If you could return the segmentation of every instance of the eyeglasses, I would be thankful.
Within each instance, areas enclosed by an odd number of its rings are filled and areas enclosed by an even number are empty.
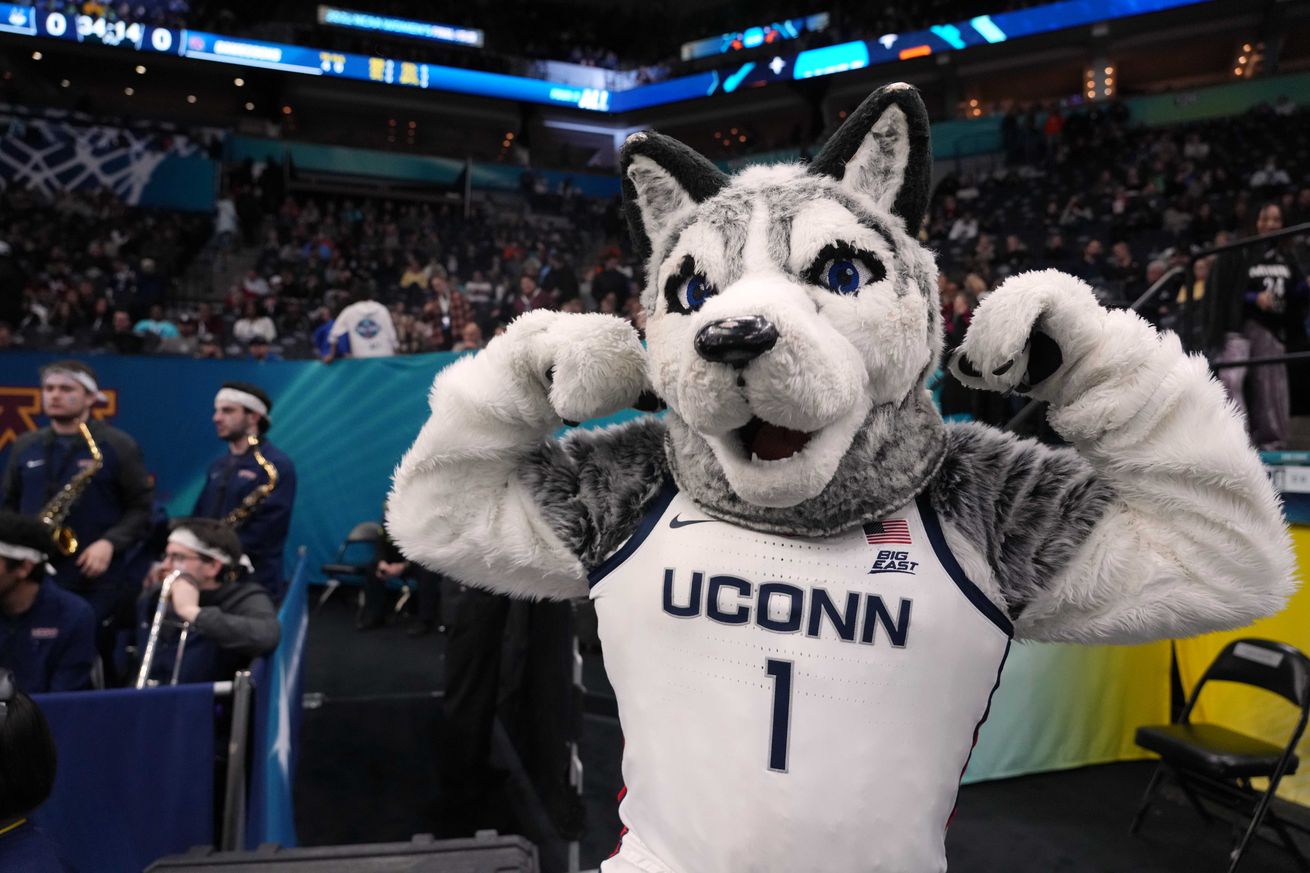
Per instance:
[[[0,728],[4,725],[8,712],[8,703],[14,699],[16,692],[13,672],[8,669],[0,668]]]
[[[189,555],[173,552],[166,552],[163,556],[163,561],[174,563],[182,563],[188,561],[203,561],[208,560],[204,556],[198,555]]]

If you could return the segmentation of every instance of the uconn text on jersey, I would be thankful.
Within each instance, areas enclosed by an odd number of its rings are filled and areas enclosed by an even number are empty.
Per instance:
[[[771,581],[756,584],[737,576],[692,571],[689,583],[678,584],[678,571],[667,567],[663,582],[663,612],[680,619],[706,618],[724,625],[754,625],[769,631],[786,634],[803,633],[812,638],[823,636],[825,624],[841,641],[873,645],[880,626],[892,647],[903,648],[907,643],[912,604],[910,599],[900,598],[895,618],[880,595],[847,591],[835,596],[823,587],[803,588],[783,582]]]

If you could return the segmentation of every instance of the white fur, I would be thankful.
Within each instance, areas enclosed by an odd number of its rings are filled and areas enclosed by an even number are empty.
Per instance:
[[[387,513],[387,528],[404,555],[468,583],[517,596],[561,599],[586,595],[585,572],[578,559],[552,531],[515,472],[525,456],[560,426],[561,419],[582,420],[612,413],[633,403],[645,385],[645,356],[635,332],[625,321],[606,315],[575,315],[538,311],[519,318],[477,355],[459,360],[436,375],[430,394],[431,416],[395,472]]]
[[[627,174],[636,189],[638,201],[648,227],[655,228],[665,227],[679,214],[694,207],[694,201],[688,193],[671,175],[652,159],[639,154],[630,163]],[[634,137],[644,135],[634,133]]]
[[[880,209],[889,213],[903,184],[905,172],[909,162],[908,122],[904,112],[899,106],[893,105],[888,107],[870,129],[859,147],[848,162],[840,186],[851,194],[869,196]]]
[[[1201,358],[1185,355],[1175,334],[1159,335],[1135,313],[1101,309],[1083,282],[1055,271],[1019,275],[1003,284],[980,305],[961,349],[984,375],[982,382],[995,389],[1009,388],[1023,377],[1023,350],[1034,324],[1056,339],[1065,360],[1057,374],[1035,388],[1034,395],[1051,403],[1050,422],[1086,458],[1116,493],[1117,502],[1096,526],[1070,563],[1025,610],[1016,624],[1017,634],[1034,639],[1126,643],[1239,626],[1279,610],[1295,587],[1293,556],[1278,501],[1256,454],[1251,450],[1242,422]],[[1011,358],[1018,362],[1000,377],[990,373]]]

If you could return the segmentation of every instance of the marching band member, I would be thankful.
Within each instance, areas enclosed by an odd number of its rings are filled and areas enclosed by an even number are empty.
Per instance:
[[[3,507],[43,519],[53,532],[60,530],[64,547],[51,555],[56,581],[87,599],[101,625],[111,619],[120,606],[130,606],[131,589],[126,566],[130,551],[149,533],[154,486],[136,442],[123,431],[90,418],[91,407],[102,398],[93,369],[79,361],[69,360],[48,364],[40,371],[42,404],[51,424],[17,438],[3,480]]]
[[[228,450],[210,465],[206,481],[193,509],[193,515],[224,520],[235,529],[246,554],[254,565],[252,579],[260,584],[276,599],[282,594],[284,552],[296,490],[296,471],[291,458],[263,438],[270,426],[270,415],[273,402],[265,391],[256,385],[236,381],[224,383],[215,398],[213,420],[218,438],[226,442]]]
[[[148,680],[167,685],[176,671],[179,683],[228,680],[250,660],[272,651],[281,638],[274,602],[260,584],[244,578],[251,566],[234,531],[224,522],[206,518],[183,518],[173,523],[163,558],[164,573],[180,572],[171,585],[170,600],[164,611],[152,662],[144,672]],[[138,603],[138,651],[145,653],[162,588],[155,587],[143,593]],[[188,631],[183,642],[182,630]]]
[[[53,547],[45,525],[38,520],[0,509],[0,667],[13,671],[18,686],[32,693],[82,690],[89,686],[95,655],[96,622],[91,607],[81,598],[58,585],[44,581],[47,558]]]

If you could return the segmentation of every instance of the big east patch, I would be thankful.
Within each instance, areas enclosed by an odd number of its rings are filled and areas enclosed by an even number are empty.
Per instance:
[[[919,562],[910,559],[908,551],[880,550],[869,574],[896,573],[914,575]]]

